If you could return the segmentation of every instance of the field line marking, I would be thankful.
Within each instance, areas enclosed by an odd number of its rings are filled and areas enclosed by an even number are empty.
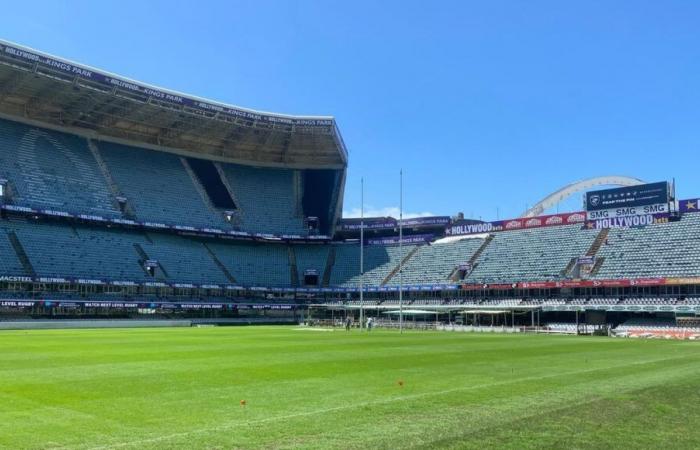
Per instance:
[[[684,357],[670,357],[599,368],[565,372],[549,375],[525,377],[512,380],[458,387],[439,391],[432,391],[371,401],[348,404],[329,408],[325,408],[260,419],[244,421],[233,421],[210,428],[202,428],[143,439],[93,447],[86,447],[92,450],[98,450],[119,448],[159,442],[175,438],[184,437],[197,434],[221,431],[240,426],[247,426],[297,418],[329,413],[369,406],[380,405],[453,393],[506,385],[521,382],[533,381],[564,376],[575,375],[594,372],[655,363],[677,359],[688,359]]]

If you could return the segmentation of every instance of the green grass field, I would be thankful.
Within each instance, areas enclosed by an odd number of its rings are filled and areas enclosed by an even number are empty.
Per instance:
[[[0,447],[13,448],[516,448],[700,448],[700,343],[534,335],[493,335],[421,332],[320,332],[281,327],[12,331],[0,332]]]

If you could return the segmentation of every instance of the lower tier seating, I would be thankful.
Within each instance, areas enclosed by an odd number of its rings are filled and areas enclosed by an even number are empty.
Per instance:
[[[309,244],[265,243],[195,237],[108,227],[14,218],[0,220],[0,276],[24,276],[33,274],[40,277],[82,278],[120,281],[165,281],[173,283],[214,284],[237,284],[245,286],[284,287],[303,285],[305,270],[315,271],[320,285],[358,287],[360,282],[360,246],[356,243]],[[399,262],[404,261],[401,279],[404,285],[451,283],[450,276],[461,262],[473,262],[473,271],[464,279],[468,283],[480,283],[558,280],[565,278],[564,270],[574,257],[584,255],[597,235],[596,230],[583,230],[578,226],[560,226],[540,229],[494,233],[491,239],[471,238],[451,242],[414,245],[368,245],[364,247],[364,282],[366,286],[397,285],[399,281]],[[612,230],[596,256],[603,262],[593,276],[598,278],[683,277],[700,277],[700,214],[687,214],[681,221],[639,229]],[[652,306],[668,304],[668,300],[645,295],[644,303]],[[156,260],[159,269],[152,275],[144,269],[145,260]],[[608,305],[611,299],[581,299],[581,304]],[[634,299],[615,300],[623,305],[640,303]]]

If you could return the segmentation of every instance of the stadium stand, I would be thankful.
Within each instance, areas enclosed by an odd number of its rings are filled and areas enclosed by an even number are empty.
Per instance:
[[[298,172],[290,170],[247,167],[233,164],[222,164],[223,172],[234,193],[243,229],[260,233],[305,235],[309,232],[305,229],[301,203],[301,191],[300,178]]]
[[[6,178],[10,184],[12,203],[19,205],[43,209],[53,209],[70,212],[101,215],[107,217],[117,217],[121,215],[110,194],[106,183],[90,151],[86,140],[76,136],[5,120],[0,120],[0,178]]]
[[[602,246],[598,254],[604,261],[595,275],[597,279],[605,279],[645,277],[686,277],[700,274],[700,258],[696,255],[700,254],[700,214],[687,214],[678,222],[656,225],[643,228],[635,228],[611,230],[606,244]]]
[[[298,268],[299,285],[303,285],[303,278],[305,270],[313,270],[319,275],[319,279],[322,280],[328,261],[330,250],[330,245],[297,245],[293,247],[296,258],[296,264]]]
[[[26,52],[0,52],[0,79],[20,79],[24,87],[12,102],[0,95],[0,114],[16,120],[0,119],[0,297],[12,308],[11,299],[91,300],[220,302],[231,301],[316,303],[356,307],[360,305],[358,289],[361,280],[367,288],[362,305],[389,308],[398,306],[397,286],[402,282],[408,293],[403,304],[458,312],[479,309],[522,312],[521,322],[534,322],[530,311],[553,312],[551,328],[572,331],[565,319],[582,312],[609,312],[617,324],[634,314],[658,314],[662,323],[625,323],[619,330],[674,326],[662,321],[673,313],[700,314],[700,219],[695,198],[683,213],[667,191],[667,215],[643,228],[611,228],[595,225],[582,213],[491,222],[435,217],[404,227],[404,236],[416,239],[412,243],[375,245],[396,240],[396,218],[373,218],[364,250],[364,274],[360,273],[359,221],[341,221],[348,154],[333,118],[285,116],[255,112],[193,99],[169,104],[168,95],[142,90],[137,84],[103,83],[97,79],[84,80],[73,72],[64,80],[61,66],[50,55],[25,61]],[[574,183],[564,189],[572,193],[579,184],[592,187],[605,178]],[[306,286],[306,270],[316,274],[314,286]],[[624,177],[615,184],[640,182]],[[456,237],[444,224],[456,225]]]
[[[157,260],[167,280],[183,283],[205,284],[209,283],[218,284],[226,284],[232,282],[215,262],[203,243],[196,240],[159,233],[149,233],[147,236],[148,242],[141,247],[152,260]]]
[[[564,226],[494,233],[494,237],[477,261],[472,271],[465,279],[470,282],[505,283],[516,281],[555,280],[562,278],[562,273],[572,258],[583,255],[593,242],[597,233],[590,230],[583,230],[577,225]]]
[[[180,157],[171,154],[107,142],[98,143],[99,150],[113,178],[134,210],[137,218],[146,221],[202,227],[215,227],[222,228],[227,226],[223,214],[208,208],[187,172]]]
[[[438,283],[446,283],[450,281],[450,277],[458,264],[469,261],[474,254],[484,242],[484,238],[466,238],[456,242],[427,245],[420,246],[413,256],[408,260],[403,268],[404,283],[409,284]],[[388,284],[394,285],[398,284],[398,277],[394,276]]]
[[[57,277],[128,281],[146,281],[145,271],[139,263],[139,256],[134,249],[133,244],[140,243],[145,245],[146,241],[144,237],[136,233],[115,232],[91,227],[72,227],[20,220],[0,221],[0,225],[6,233],[15,232],[36,274],[41,277]]]
[[[363,281],[366,286],[379,286],[398,266],[401,260],[415,249],[417,245],[405,245],[401,248],[397,245],[367,245],[364,250],[364,274]],[[356,287],[360,284],[359,244],[341,244],[335,246],[335,261],[331,278],[331,285]]]
[[[279,287],[287,287],[292,285],[291,273],[287,246],[283,244],[261,244],[263,245],[213,242],[207,244],[215,256],[232,275],[238,283],[244,286]]]
[[[673,338],[700,338],[700,327],[696,326],[683,326],[679,325],[674,321],[669,319],[633,318],[626,321],[622,324],[614,328],[613,331],[616,335],[623,335],[633,337],[650,337]]]
[[[28,275],[25,271],[11,243],[7,228],[3,227],[0,233],[0,274],[8,276],[23,276]]]

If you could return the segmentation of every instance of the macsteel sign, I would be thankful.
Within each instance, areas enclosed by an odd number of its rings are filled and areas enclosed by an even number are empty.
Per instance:
[[[620,207],[629,207],[660,204],[669,202],[670,198],[670,186],[668,182],[657,182],[653,183],[590,192],[586,193],[586,210],[590,211],[614,209]]]

